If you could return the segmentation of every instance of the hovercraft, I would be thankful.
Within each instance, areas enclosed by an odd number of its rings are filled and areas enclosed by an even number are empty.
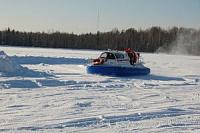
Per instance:
[[[115,51],[109,50],[105,52],[104,52],[96,59],[92,59],[90,65],[87,66],[87,73],[90,74],[95,74],[109,76],[115,76],[119,77],[126,76],[135,76],[146,75],[150,73],[150,69],[146,67],[143,65],[141,60],[140,59],[140,55],[138,52],[137,54],[133,51],[131,49],[127,49],[124,51]]]

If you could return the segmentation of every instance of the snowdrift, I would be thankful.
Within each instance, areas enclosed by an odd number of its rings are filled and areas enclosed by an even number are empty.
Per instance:
[[[13,59],[7,55],[6,55],[4,51],[0,51],[0,72],[6,73],[10,73],[18,70],[22,68],[19,64],[18,62],[17,62]]]
[[[19,64],[17,60],[16,59],[15,61],[16,55],[15,58],[12,58],[5,53],[4,51],[0,51],[0,74],[1,76],[12,77],[16,76],[25,77],[47,77],[52,76],[52,75],[45,72],[40,72],[28,69],[27,67],[24,67]]]

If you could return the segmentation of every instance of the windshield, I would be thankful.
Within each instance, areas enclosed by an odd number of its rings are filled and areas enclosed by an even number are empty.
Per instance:
[[[100,58],[106,58],[107,57],[107,53],[102,53],[100,56]]]
[[[115,55],[113,53],[105,52],[106,53],[102,53],[100,56],[100,58],[113,59],[115,59]]]

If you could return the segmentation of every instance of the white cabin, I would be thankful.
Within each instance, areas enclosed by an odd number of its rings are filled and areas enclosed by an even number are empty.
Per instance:
[[[136,66],[140,64],[139,61],[139,60],[138,56],[135,53],[136,58],[135,56],[136,60],[137,58],[136,62],[132,63],[134,62],[131,62],[131,60],[127,52],[121,51],[114,51],[110,50],[105,52],[104,52],[100,55],[98,59],[94,59],[92,62],[93,65],[99,65],[114,66],[127,67],[131,67]]]

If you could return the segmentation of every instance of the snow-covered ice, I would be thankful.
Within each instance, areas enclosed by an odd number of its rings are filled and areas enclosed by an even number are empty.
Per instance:
[[[174,55],[141,53],[146,66],[151,68],[151,74],[146,76],[126,77],[113,77],[94,75],[90,75],[86,73],[86,67],[88,59],[97,57],[102,51],[82,50],[58,49],[30,48],[20,47],[0,47],[0,83],[0,132],[200,132],[200,56]]]

